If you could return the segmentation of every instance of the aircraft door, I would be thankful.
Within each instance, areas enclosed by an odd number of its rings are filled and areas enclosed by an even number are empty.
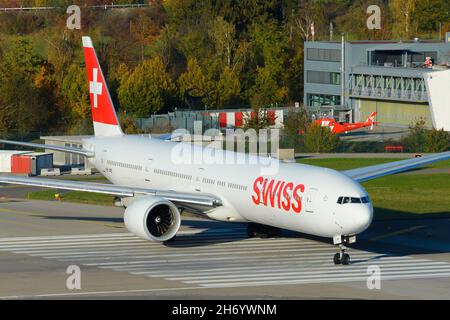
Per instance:
[[[204,174],[204,170],[206,170],[202,167],[200,167],[197,171],[197,175],[195,179],[195,191],[196,191],[200,192],[202,189],[202,182]]]
[[[306,193],[305,210],[305,211],[310,213],[314,213],[315,209],[315,200],[317,195],[318,189],[316,188],[309,188]]]

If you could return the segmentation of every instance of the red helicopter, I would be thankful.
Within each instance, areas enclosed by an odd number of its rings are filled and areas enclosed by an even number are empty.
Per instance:
[[[344,133],[346,134],[350,131],[362,128],[369,127],[373,130],[373,126],[378,124],[378,122],[374,122],[374,119],[377,113],[378,112],[373,112],[367,119],[366,121],[362,122],[349,123],[347,122],[339,122],[331,118],[322,118],[314,121],[314,123],[321,125],[323,127],[329,127],[332,132],[336,134],[340,134]]]

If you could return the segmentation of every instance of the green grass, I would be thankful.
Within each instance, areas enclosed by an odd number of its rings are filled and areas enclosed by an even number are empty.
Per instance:
[[[421,218],[426,213],[427,218],[436,217],[450,217],[450,174],[422,174],[418,175],[396,175],[388,176],[366,182],[362,184],[369,194],[373,202],[375,209],[375,219],[402,219]]]
[[[341,171],[342,170],[346,170],[373,165],[391,162],[400,159],[382,158],[329,158],[331,159],[325,158],[317,158],[319,159],[311,158],[305,158],[300,160],[297,162],[305,164],[312,165],[329,168]]]
[[[33,192],[28,193],[27,198],[31,200],[36,200],[55,201],[55,194],[58,193],[62,196],[61,201],[89,204],[106,205],[113,205],[114,200],[114,196],[110,195],[101,194],[85,192],[76,191],[60,192],[53,189],[48,190]]]
[[[398,161],[404,159],[392,158],[305,158],[297,161],[300,163],[312,165],[329,168],[337,170],[347,170],[362,167]],[[450,169],[450,160],[446,160],[433,164],[423,167],[425,168]]]

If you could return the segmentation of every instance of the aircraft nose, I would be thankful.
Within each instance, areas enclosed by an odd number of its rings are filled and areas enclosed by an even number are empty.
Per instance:
[[[370,225],[372,221],[373,217],[373,209],[372,205],[363,205],[365,206],[361,206],[361,207],[358,211],[353,217],[354,218],[355,228],[358,231],[355,233],[359,233],[367,229]]]

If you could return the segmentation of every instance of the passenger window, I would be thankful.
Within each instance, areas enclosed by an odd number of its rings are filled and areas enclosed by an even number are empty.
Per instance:
[[[343,200],[343,202],[341,203],[346,204],[350,202],[350,198],[348,197],[344,197]]]

